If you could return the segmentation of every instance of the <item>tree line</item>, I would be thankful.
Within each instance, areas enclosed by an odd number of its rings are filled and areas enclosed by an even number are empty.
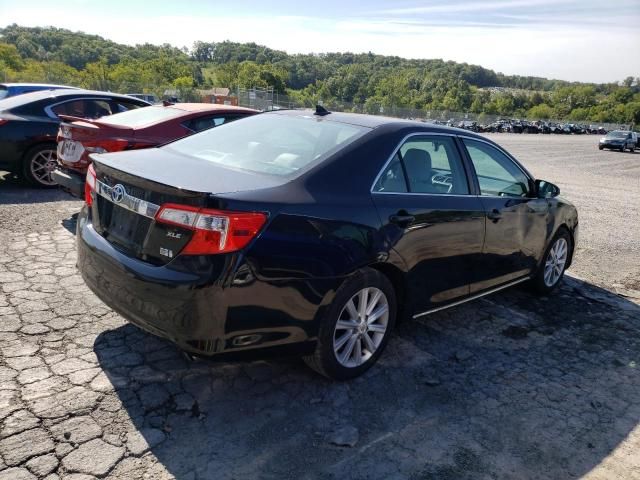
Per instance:
[[[197,42],[189,49],[168,45],[122,45],[98,36],[51,27],[33,28],[12,25],[0,30],[0,79],[7,81],[23,81],[61,83],[103,90],[162,94],[167,89],[177,89],[183,99],[196,98],[195,90],[216,87],[273,87],[276,92],[286,94],[298,103],[311,106],[320,100],[334,104],[362,104],[365,111],[372,111],[380,106],[435,111],[467,112],[537,119],[562,119],[591,122],[640,123],[640,78],[629,77],[618,83],[600,84],[561,81],[529,76],[504,75],[479,66],[436,59],[420,60],[364,53],[289,54],[253,43],[217,42]]]

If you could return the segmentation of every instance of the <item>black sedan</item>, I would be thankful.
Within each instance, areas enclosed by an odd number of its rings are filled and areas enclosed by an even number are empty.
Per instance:
[[[35,186],[48,187],[56,186],[51,174],[56,166],[56,138],[60,122],[59,115],[67,115],[83,118],[95,118],[148,105],[145,101],[122,95],[76,89],[64,89],[62,90],[47,90],[24,94],[0,100],[0,168],[11,171],[23,177],[26,181]]]
[[[536,179],[506,151],[478,134],[428,124],[354,114],[329,113],[320,109],[315,113],[307,111],[284,111],[259,114],[155,149],[95,155],[87,177],[85,204],[77,225],[78,265],[86,284],[109,305],[139,327],[170,340],[189,353],[199,355],[229,354],[258,349],[293,351],[304,356],[310,367],[335,380],[358,376],[379,358],[398,317],[419,317],[526,281],[545,294],[554,289],[571,263],[578,233],[578,213],[553,184]]]

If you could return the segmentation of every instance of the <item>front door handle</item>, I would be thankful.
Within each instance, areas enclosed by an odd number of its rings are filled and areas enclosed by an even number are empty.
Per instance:
[[[497,223],[502,217],[502,215],[500,211],[496,209],[493,209],[493,210],[487,213],[487,218],[491,220],[493,223]]]
[[[392,215],[389,217],[389,221],[400,226],[405,227],[415,221],[415,217],[411,215],[405,214],[395,214],[397,215]]]

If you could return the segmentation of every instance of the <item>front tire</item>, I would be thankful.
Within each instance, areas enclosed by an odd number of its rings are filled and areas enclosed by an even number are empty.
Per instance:
[[[572,243],[570,235],[566,229],[562,228],[555,236],[549,244],[537,273],[532,282],[535,289],[542,294],[547,294],[553,291],[561,281],[564,275],[572,250]]]
[[[36,146],[28,150],[25,154],[23,161],[22,176],[30,185],[45,188],[52,188],[57,186],[51,175],[57,164],[57,153],[55,145],[46,144]]]
[[[385,347],[396,320],[396,299],[394,289],[387,277],[376,270],[367,268],[358,272],[339,289],[332,304],[328,308],[321,321],[316,349],[312,355],[304,358],[306,364],[322,375],[335,380],[346,380],[359,376],[369,369],[378,359]]]

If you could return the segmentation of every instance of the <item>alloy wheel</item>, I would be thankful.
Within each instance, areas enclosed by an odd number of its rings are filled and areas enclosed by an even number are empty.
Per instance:
[[[350,368],[358,367],[371,358],[380,346],[386,334],[389,318],[389,305],[387,297],[380,289],[373,287],[368,287],[362,289],[352,296],[343,308],[336,324],[333,337],[333,346],[336,359],[343,366]]]
[[[561,277],[565,267],[568,256],[568,244],[565,238],[560,237],[554,243],[547,256],[544,269],[544,282],[547,287],[551,287],[555,285]]]
[[[42,185],[51,186],[56,184],[51,175],[57,164],[57,154],[55,150],[49,149],[43,149],[45,150],[40,150],[31,158],[29,167],[33,178]]]

